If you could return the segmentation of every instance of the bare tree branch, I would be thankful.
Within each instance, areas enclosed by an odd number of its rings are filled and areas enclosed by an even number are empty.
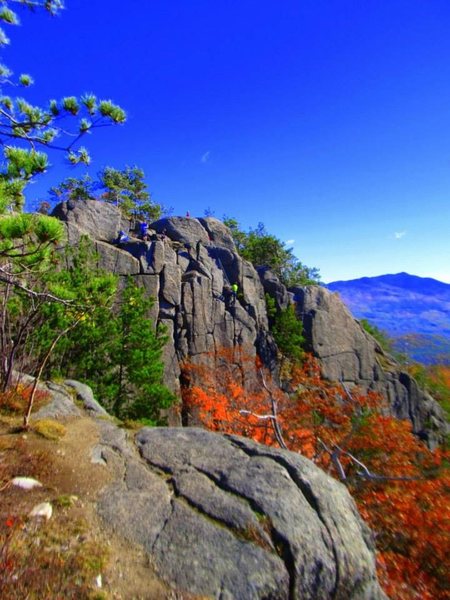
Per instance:
[[[271,392],[267,386],[264,376],[263,372],[260,368],[260,373],[264,389],[268,392],[271,401],[272,411],[272,422],[274,429],[275,435],[278,443],[280,447],[287,450],[288,448],[284,440],[281,428],[278,421],[277,414],[277,405],[276,400]]]
[[[47,292],[37,292],[33,290],[28,288],[17,280],[14,276],[4,269],[5,268],[0,267],[0,282],[5,283],[23,291],[29,296],[36,299],[45,300],[53,302],[57,302],[66,306],[75,306],[74,301],[72,300],[65,300]]]
[[[316,438],[322,447],[330,456],[331,460],[337,471],[340,479],[343,481],[347,481],[347,476],[340,460],[341,455],[346,455],[357,465],[363,470],[356,471],[356,474],[363,479],[375,481],[414,481],[420,479],[416,477],[400,476],[388,476],[375,474],[370,471],[367,466],[355,457],[354,455],[340,447],[339,445],[335,444],[331,450],[320,438]]]
[[[258,419],[263,420],[267,420],[271,419],[272,420],[276,420],[275,416],[271,414],[267,415],[259,415],[248,410],[241,409],[243,410],[239,410],[239,413],[243,415],[252,416]]]

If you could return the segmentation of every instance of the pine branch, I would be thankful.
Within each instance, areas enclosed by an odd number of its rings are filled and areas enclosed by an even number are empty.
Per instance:
[[[0,281],[9,285],[26,293],[29,297],[46,301],[55,302],[59,303],[66,306],[76,306],[73,300],[65,300],[47,292],[38,292],[29,288],[24,285],[16,278],[10,273],[2,267],[0,267]]]

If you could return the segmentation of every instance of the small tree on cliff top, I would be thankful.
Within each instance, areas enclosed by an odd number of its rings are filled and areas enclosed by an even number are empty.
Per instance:
[[[242,257],[250,261],[257,267],[269,267],[288,288],[298,285],[308,285],[321,283],[318,269],[305,267],[293,253],[292,248],[288,248],[285,244],[275,236],[267,232],[263,223],[259,223],[256,229],[251,229],[247,232],[243,231],[236,219],[225,217],[224,224],[229,227],[238,251]]]
[[[119,207],[126,218],[152,222],[160,218],[164,208],[152,200],[144,179],[144,172],[136,166],[132,167],[128,166],[121,170],[111,167],[107,167],[100,171],[95,181],[88,174],[82,178],[68,178],[50,190],[50,203],[54,204],[63,201],[74,201],[96,199],[111,203]]]

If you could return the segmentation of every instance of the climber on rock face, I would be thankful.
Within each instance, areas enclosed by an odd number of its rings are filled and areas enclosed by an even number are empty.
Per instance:
[[[142,222],[139,226],[139,235],[142,240],[146,240],[148,235],[148,225],[146,222]]]
[[[239,289],[237,283],[233,283],[231,287],[231,304],[233,304],[234,305],[236,301],[238,290]]]
[[[225,285],[224,287],[222,296],[224,300],[227,307],[231,307],[235,305],[237,295],[238,287],[236,283],[231,285]]]
[[[129,236],[122,230],[120,230],[118,234],[118,236],[116,242],[118,244],[124,243],[129,241]]]

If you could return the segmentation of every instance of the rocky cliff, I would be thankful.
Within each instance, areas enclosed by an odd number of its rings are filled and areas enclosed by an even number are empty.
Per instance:
[[[294,300],[303,322],[308,349],[320,360],[325,378],[379,391],[386,397],[395,416],[411,420],[415,431],[433,448],[445,436],[447,428],[441,408],[430,396],[419,389],[415,381],[384,353],[375,340],[365,332],[336,295],[319,286],[287,290],[270,271],[261,268],[258,273],[250,263],[239,256],[228,229],[218,219],[169,217],[152,224],[146,242],[133,236],[129,223],[115,206],[93,200],[58,205],[53,214],[65,222],[69,243],[76,244],[83,234],[88,234],[95,243],[101,266],[123,277],[130,276],[154,298],[153,317],[167,327],[169,342],[165,348],[165,383],[175,392],[179,393],[183,362],[188,359],[214,370],[223,348],[236,353],[236,363],[243,351],[250,358],[259,356],[270,370],[276,374],[276,347],[269,331],[265,300],[265,292],[275,298],[278,307],[284,308]],[[257,381],[256,369],[250,359],[242,375],[244,385]],[[129,233],[129,240],[119,245],[116,241],[120,230]],[[230,296],[230,285],[237,282],[239,289],[236,301]]]
[[[84,233],[94,240],[102,267],[123,277],[131,276],[156,300],[152,315],[168,329],[169,341],[165,348],[165,384],[174,391],[179,393],[182,362],[188,359],[214,369],[217,356],[222,349],[236,350],[237,355],[243,350],[250,359],[259,354],[270,367],[275,369],[276,347],[269,333],[263,286],[253,266],[238,255],[232,238],[227,228],[215,218],[200,219],[176,217],[169,217],[152,224],[148,241],[140,240],[130,232],[129,240],[119,245],[115,243],[119,230],[130,231],[130,223],[123,219],[118,209],[112,205],[95,201],[79,201],[70,206],[65,203],[58,205],[53,214],[65,222],[69,244],[76,244]],[[256,372],[250,368],[245,371],[244,376],[248,383],[256,378]],[[231,297],[230,288],[232,283],[238,283],[239,291],[236,301]]]
[[[365,390],[374,390],[380,392],[387,399],[393,415],[401,419],[409,419],[413,426],[413,431],[433,448],[444,440],[448,430],[445,416],[440,406],[430,395],[419,388],[415,380],[399,366],[393,358],[385,354],[375,339],[369,335],[351,314],[337,295],[322,287],[313,286],[293,290],[299,316],[302,318],[308,347],[321,361],[323,375],[328,379],[358,386]]]

